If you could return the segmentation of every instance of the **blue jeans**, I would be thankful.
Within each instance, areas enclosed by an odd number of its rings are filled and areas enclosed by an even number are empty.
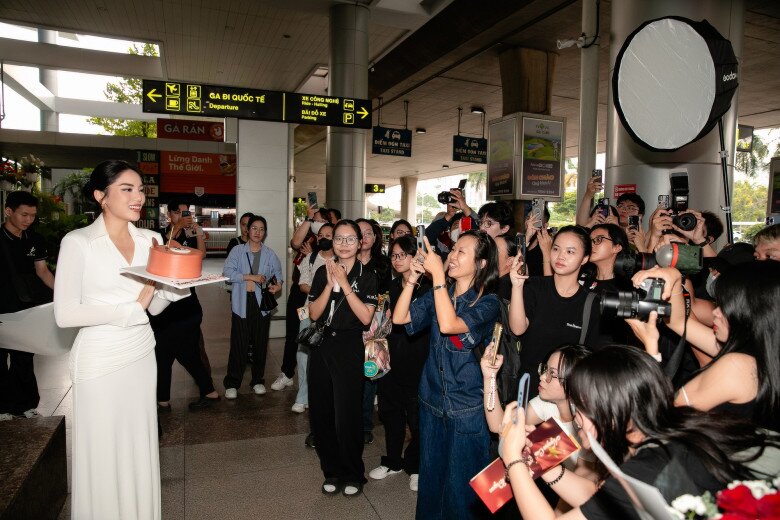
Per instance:
[[[457,412],[455,416],[448,416],[420,402],[420,462],[419,485],[416,512],[416,518],[420,520],[440,520],[471,519],[491,515],[469,484],[469,480],[489,464],[489,434],[482,406],[473,410]]]
[[[298,345],[298,349],[296,355],[296,359],[298,370],[298,375],[299,387],[295,402],[301,404],[308,405],[308,379],[307,381],[309,351],[309,347]],[[299,331],[302,331],[310,325],[311,321],[307,318],[300,322]]]
[[[366,378],[364,382],[363,407],[363,432],[372,432],[374,427],[373,421],[374,409],[374,404],[377,391],[377,382]]]

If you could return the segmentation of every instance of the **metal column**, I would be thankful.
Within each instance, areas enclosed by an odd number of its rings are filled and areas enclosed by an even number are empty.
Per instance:
[[[581,49],[580,96],[578,162],[577,187],[577,201],[581,200],[584,195],[590,175],[596,164],[598,129],[597,123],[598,109],[599,63],[599,41],[594,41],[598,23],[598,18],[597,0],[582,0],[582,31],[585,36],[585,42]]]

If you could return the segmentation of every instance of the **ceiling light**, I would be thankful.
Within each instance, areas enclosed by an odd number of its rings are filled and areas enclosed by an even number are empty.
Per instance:
[[[414,131],[418,134],[426,134],[426,129],[424,128],[419,127]]]
[[[484,108],[481,106],[472,106],[470,110],[471,110],[471,113],[476,114],[484,114],[485,112]]]

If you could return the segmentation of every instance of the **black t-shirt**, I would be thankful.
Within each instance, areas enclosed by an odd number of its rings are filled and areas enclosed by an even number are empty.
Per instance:
[[[537,244],[533,249],[527,249],[526,254],[526,262],[528,270],[528,274],[533,277],[540,276],[544,276],[544,272],[543,265],[544,261],[541,249]]]
[[[512,286],[510,276],[508,273],[498,278],[498,284],[496,294],[502,299],[508,302],[511,298]]]
[[[378,282],[377,293],[380,294],[386,294],[390,288],[390,282],[392,281],[390,260],[386,256],[382,255],[379,257],[373,257],[363,266],[372,270],[373,270],[377,277]]]
[[[3,224],[0,228],[0,239],[2,243],[0,247],[0,287],[2,296],[0,300],[0,312],[14,312],[52,301],[51,300],[51,291],[37,275],[35,269],[35,261],[45,261],[47,253],[43,236],[29,230],[23,231],[21,237],[14,236]],[[17,294],[16,285],[11,278],[12,269],[8,265],[9,256],[17,275],[24,279],[23,284],[34,301],[30,302],[23,302]]]
[[[388,337],[391,363],[393,369],[404,381],[413,380],[416,387],[419,383],[420,374],[429,354],[430,327],[412,335],[407,334],[405,325],[393,325],[391,332]],[[391,282],[389,292],[391,313],[395,308],[396,304],[403,290],[403,276],[398,276]],[[418,286],[413,291],[412,301],[431,290],[432,285],[428,277],[420,277]]]
[[[573,296],[563,297],[557,293],[552,275],[547,277],[531,277],[524,284],[524,300],[526,316],[529,321],[529,326],[525,333],[520,336],[521,348],[520,355],[522,371],[531,374],[530,396],[535,397],[538,392],[539,378],[537,372],[538,365],[546,361],[551,352],[564,343],[578,343],[580,338],[584,308],[588,290],[581,286]],[[591,307],[591,316],[585,344],[592,347],[595,343],[599,327],[598,304]]]
[[[332,329],[342,331],[367,330],[367,326],[363,325],[354,313],[344,297],[346,288],[342,288],[339,292],[331,291],[331,298],[318,322],[326,322],[333,307],[334,313],[330,325]],[[378,281],[374,271],[362,265],[360,261],[356,260],[354,266],[348,274],[348,279],[351,285],[350,289],[346,291],[353,290],[363,303],[376,306]],[[326,266],[322,265],[316,272],[313,279],[309,295],[309,301],[313,302],[321,295],[327,283],[327,275]]]
[[[232,249],[233,248],[238,245],[244,244],[247,242],[244,240],[239,236],[231,238],[231,239],[228,243],[227,247],[226,248],[226,254],[229,255],[229,254]]]
[[[642,448],[630,459],[620,466],[621,470],[628,475],[658,488],[668,504],[685,493],[700,497],[706,490],[714,495],[719,490],[724,488],[725,484],[714,478],[694,452],[680,442],[670,442],[664,446],[650,445]],[[581,506],[581,511],[588,520],[617,519],[639,519],[628,496],[618,481],[609,476],[597,493]]]

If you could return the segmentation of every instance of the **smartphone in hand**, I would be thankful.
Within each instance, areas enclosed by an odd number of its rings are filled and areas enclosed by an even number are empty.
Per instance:
[[[628,216],[628,229],[631,230],[637,231],[639,226],[639,216],[637,215],[632,215]]]
[[[310,208],[314,209],[318,209],[318,205],[317,196],[316,192],[308,192],[307,197],[307,201]]]
[[[495,365],[496,359],[498,352],[499,348],[499,344],[503,330],[503,327],[501,323],[495,323],[493,333],[491,341],[493,344],[493,352],[491,358],[491,365]]]
[[[424,242],[425,230],[426,229],[424,225],[418,225],[416,229],[416,234],[417,246],[418,250],[422,250],[427,253]]]
[[[602,173],[603,173],[601,169],[593,169],[592,172],[592,178],[598,179],[598,182],[603,183],[603,178]]]
[[[522,407],[524,411],[527,411],[528,400],[529,396],[530,384],[530,373],[524,373],[520,379],[518,387],[518,395],[517,402],[518,406],[516,410],[513,419],[514,424],[517,424],[518,419],[516,411],[518,408]]]
[[[527,274],[527,270],[526,255],[527,248],[525,235],[521,233],[517,233],[515,238],[515,242],[519,252],[520,252],[522,259],[522,264],[520,270],[520,274],[524,276]]]
[[[537,229],[541,229],[543,224],[544,218],[544,209],[545,203],[543,199],[535,198],[532,201],[531,213],[536,217],[536,221],[535,226]]]

